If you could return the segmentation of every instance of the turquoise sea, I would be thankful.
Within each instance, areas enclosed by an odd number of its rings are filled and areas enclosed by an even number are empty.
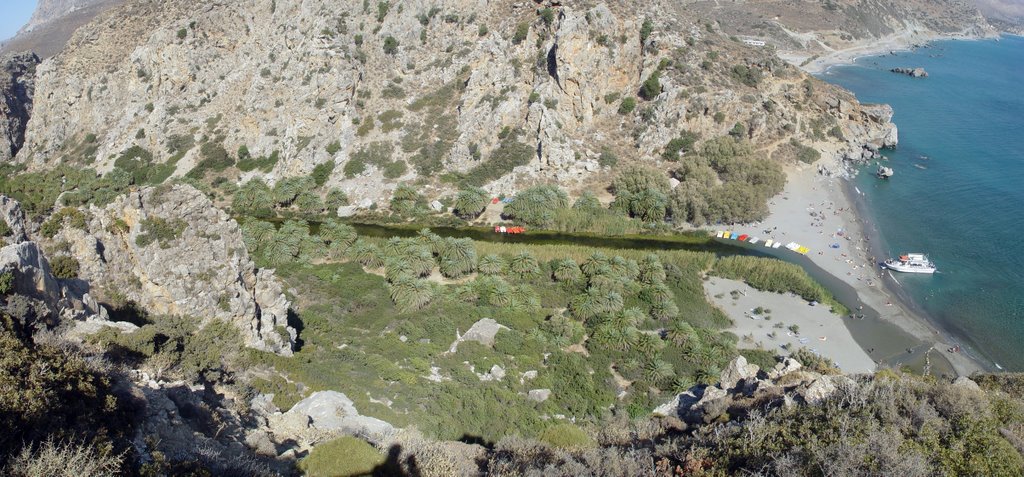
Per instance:
[[[914,51],[860,59],[855,65],[832,68],[820,78],[852,90],[862,102],[892,104],[901,142],[897,149],[884,152],[896,174],[886,183],[871,175],[876,166],[867,166],[854,183],[863,193],[869,220],[881,236],[880,248],[894,254],[907,251],[928,253],[940,271],[935,276],[896,275],[902,290],[930,319],[981,357],[1009,370],[1024,371],[1024,37],[1005,36],[999,40],[937,42]],[[924,67],[931,76],[920,79],[888,72],[892,67]]]

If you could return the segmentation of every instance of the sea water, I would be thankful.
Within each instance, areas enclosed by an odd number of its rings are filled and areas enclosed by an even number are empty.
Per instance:
[[[855,65],[832,68],[820,78],[852,90],[862,102],[892,104],[899,133],[899,148],[883,152],[896,175],[886,182],[874,177],[875,164],[864,167],[854,183],[864,196],[870,218],[881,236],[881,247],[892,255],[902,252],[927,252],[940,271],[934,275],[893,274],[908,296],[931,320],[983,357],[1009,370],[1024,371],[1024,37],[1005,36],[999,40],[937,42],[915,51],[859,59]],[[924,67],[930,75],[926,78],[914,78],[888,71],[895,67]]]

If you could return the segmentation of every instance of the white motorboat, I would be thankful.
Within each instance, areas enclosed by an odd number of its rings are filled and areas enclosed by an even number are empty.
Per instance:
[[[935,272],[936,268],[926,255],[921,253],[909,253],[898,256],[898,258],[892,258],[885,261],[883,265],[887,269],[899,272],[910,273],[920,273],[931,274]]]

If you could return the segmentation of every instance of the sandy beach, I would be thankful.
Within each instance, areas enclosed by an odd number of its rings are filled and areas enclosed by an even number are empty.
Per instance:
[[[898,339],[871,323],[845,317],[839,319],[849,330],[874,361],[896,365],[911,364],[918,357],[929,363],[940,357],[948,361],[957,374],[966,375],[985,369],[982,365],[963,353],[948,352],[956,343],[909,307],[887,286],[898,286],[887,273],[876,265],[886,257],[874,256],[870,246],[870,233],[866,235],[862,220],[847,196],[845,179],[820,175],[815,165],[793,165],[787,170],[788,180],[784,192],[771,200],[769,218],[742,231],[759,237],[798,243],[810,249],[806,257],[821,269],[852,287],[859,303],[877,313],[879,320],[894,325],[908,336]],[[851,353],[832,358],[838,362],[855,363],[858,358]],[[796,254],[781,248],[780,254]]]
[[[777,56],[811,74],[818,74],[826,72],[831,66],[850,64],[863,57],[882,55],[898,51],[904,51],[933,41],[957,39],[964,40],[978,39],[977,36],[957,33],[939,34],[932,32],[919,32],[907,29],[879,39],[857,42],[846,48],[834,49],[815,55],[805,50],[780,50]]]
[[[709,298],[735,322],[730,330],[740,338],[739,348],[752,348],[757,347],[783,354],[803,348],[832,359],[843,371],[851,373],[871,373],[877,368],[871,357],[861,348],[841,319],[824,306],[809,306],[807,302],[795,295],[774,293],[755,290],[742,282],[720,278],[711,278],[703,283]]]

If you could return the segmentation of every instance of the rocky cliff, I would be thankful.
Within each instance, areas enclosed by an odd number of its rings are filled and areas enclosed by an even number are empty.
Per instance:
[[[39,169],[63,160],[109,171],[117,155],[135,145],[172,164],[181,176],[201,161],[201,144],[213,144],[265,160],[260,167],[239,171],[237,182],[256,176],[275,182],[283,177],[309,174],[319,164],[336,163],[327,185],[344,189],[355,202],[385,200],[398,182],[420,181],[427,196],[447,195],[456,187],[446,171],[497,191],[511,192],[533,182],[554,180],[570,189],[606,184],[614,170],[596,161],[603,150],[615,151],[625,163],[659,163],[666,144],[686,130],[707,138],[725,135],[740,125],[743,137],[783,161],[794,157],[784,145],[794,138],[807,144],[880,143],[892,128],[864,118],[857,100],[839,89],[814,80],[781,61],[769,50],[748,47],[701,25],[679,5],[655,3],[561,5],[545,11],[532,4],[510,2],[403,2],[377,8],[310,2],[253,0],[216,4],[181,1],[139,1],[120,6],[79,31],[63,53],[39,66],[37,99],[18,161]],[[843,142],[822,133],[834,127],[845,132]],[[847,115],[825,105],[839,100],[848,108]],[[88,137],[96,147],[79,148]],[[646,81],[651,88],[636,99]]]
[[[101,299],[113,304],[134,303],[154,316],[167,315],[190,317],[198,320],[201,327],[212,320],[228,321],[238,326],[246,346],[290,356],[297,332],[287,325],[289,303],[272,270],[256,270],[246,251],[238,225],[201,193],[190,186],[165,186],[157,188],[145,188],[120,197],[104,208],[93,207],[88,211],[89,219],[84,229],[66,227],[56,237],[56,241],[67,241],[69,253],[80,262],[79,275]]]
[[[0,57],[0,162],[7,162],[16,155],[24,142],[25,130],[30,116],[34,94],[35,78],[35,70],[40,61],[36,55],[29,53],[17,54]]]

